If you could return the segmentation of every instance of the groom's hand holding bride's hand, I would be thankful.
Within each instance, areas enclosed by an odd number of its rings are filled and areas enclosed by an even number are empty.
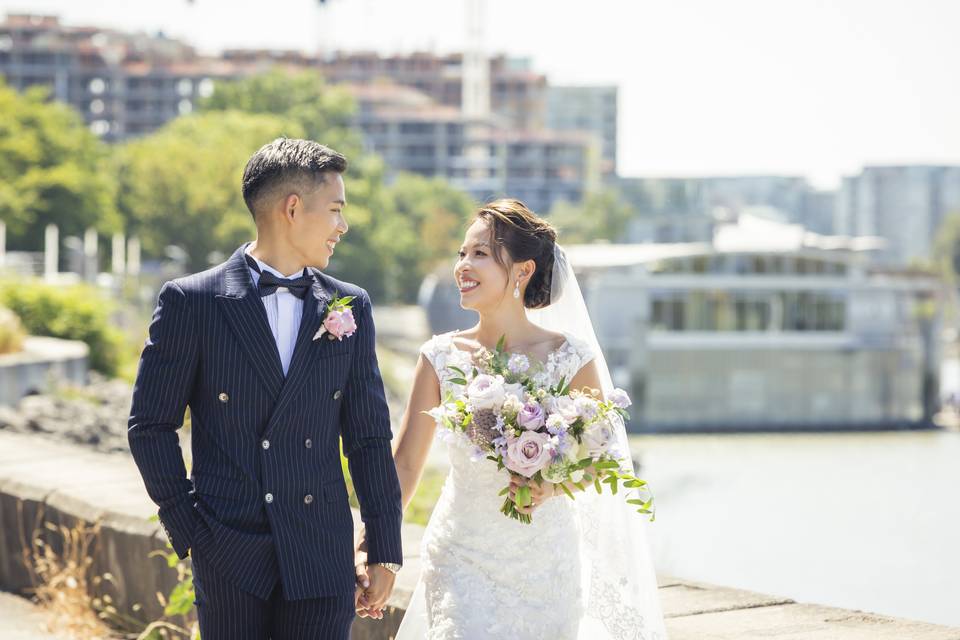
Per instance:
[[[368,582],[368,586],[360,591],[356,610],[359,617],[370,617],[378,620],[383,618],[383,610],[393,589],[396,577],[394,573],[382,566],[375,564],[366,566],[366,575]]]
[[[355,565],[357,585],[355,592],[355,609],[357,616],[378,619],[383,619],[383,609],[392,591],[396,576],[382,565],[367,565],[367,552],[364,532],[360,531],[355,555]]]
[[[547,500],[557,495],[556,485],[550,482],[545,481],[540,483],[524,478],[520,476],[512,475],[510,485],[510,495],[515,503],[517,491],[523,486],[529,486],[530,492],[530,505],[523,507],[517,506],[517,511],[527,515],[532,514],[534,510],[540,506]]]

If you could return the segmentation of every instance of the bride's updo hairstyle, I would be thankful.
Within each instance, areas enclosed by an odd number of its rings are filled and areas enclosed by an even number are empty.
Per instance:
[[[506,270],[515,263],[534,260],[536,268],[526,287],[523,301],[525,308],[536,309],[548,306],[551,302],[551,293],[560,294],[551,291],[555,256],[556,231],[550,223],[535,214],[518,199],[499,199],[484,206],[477,212],[476,219],[481,219],[489,224],[491,235],[491,245],[495,250],[491,251],[496,262]],[[504,252],[509,260],[509,265],[504,258]]]

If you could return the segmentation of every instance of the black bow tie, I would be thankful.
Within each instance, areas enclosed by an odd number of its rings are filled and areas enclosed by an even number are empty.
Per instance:
[[[278,288],[285,288],[291,293],[302,300],[315,281],[312,276],[305,275],[295,278],[288,279],[279,277],[269,271],[263,272],[260,268],[255,259],[248,254],[244,255],[249,266],[260,274],[258,285],[259,295],[262,297],[276,293]]]

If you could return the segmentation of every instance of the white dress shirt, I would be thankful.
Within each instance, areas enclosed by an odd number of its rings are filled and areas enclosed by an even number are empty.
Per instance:
[[[287,374],[294,350],[302,316],[304,302],[285,288],[281,287],[272,294],[260,297],[265,308],[270,328],[275,340],[281,362],[284,375]],[[285,275],[250,254],[249,246],[245,252],[255,260],[262,271],[269,271],[281,278],[292,278],[299,277],[304,274],[303,270],[289,275]],[[248,265],[255,287],[258,287],[260,274]]]

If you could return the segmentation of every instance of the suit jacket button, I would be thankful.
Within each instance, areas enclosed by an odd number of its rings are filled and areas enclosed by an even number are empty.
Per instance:
[[[229,398],[228,394],[224,392],[221,392],[218,397],[220,401],[224,403],[228,402]]]
[[[304,503],[308,505],[312,503],[314,499],[312,495],[313,494],[308,494],[304,496]]]
[[[310,448],[312,447],[312,440],[309,438],[307,438],[304,443],[304,446],[309,449]]]
[[[340,399],[342,395],[342,391],[338,389],[334,392],[333,397],[334,400],[338,400]]]
[[[272,503],[274,498],[273,494],[268,492],[265,496],[265,501],[268,503]]]

